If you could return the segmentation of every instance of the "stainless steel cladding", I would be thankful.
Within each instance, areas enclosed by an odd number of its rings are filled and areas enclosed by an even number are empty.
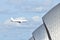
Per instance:
[[[32,34],[35,40],[49,40],[47,34],[46,30],[44,26],[44,24],[43,24],[35,30]]]
[[[53,8],[43,17],[43,21],[46,25],[47,29],[48,28],[50,35],[52,39],[53,40],[60,40],[60,4],[57,5]]]
[[[28,40],[34,40],[34,38],[32,37]]]
[[[44,15],[42,19],[43,19],[43,24],[32,33],[34,40],[60,40],[60,3],[54,7],[45,15]]]

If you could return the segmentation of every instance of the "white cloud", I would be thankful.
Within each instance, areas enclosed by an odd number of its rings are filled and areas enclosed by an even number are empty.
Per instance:
[[[40,21],[42,19],[38,16],[34,16],[31,18],[35,21]]]
[[[24,17],[18,17],[14,19],[19,19],[17,20],[22,19],[27,19]]]
[[[13,21],[12,23],[10,19],[6,20],[1,24],[8,28],[14,27],[17,26],[18,28],[19,24],[14,22]]]
[[[41,0],[43,1],[40,0],[7,0],[11,3],[16,4],[25,3],[23,2],[28,3],[29,3],[29,2],[33,4],[33,3],[39,5],[36,3],[42,3],[43,2],[43,4],[47,4],[51,3],[52,0]]]
[[[13,25],[14,23],[9,20],[11,19],[6,20],[3,24],[8,25]]]
[[[39,16],[35,16],[31,18],[31,20],[29,20],[29,21],[25,23],[21,23],[11,22],[10,19],[8,19],[1,23],[0,26],[2,26],[4,28],[8,28],[19,27],[30,28],[36,28],[34,27],[40,25],[41,21],[40,23],[40,18]],[[21,17],[17,18],[18,19]],[[32,19],[33,18],[33,22]],[[37,22],[38,20],[39,22]]]
[[[54,0],[45,0],[45,2],[43,3],[46,7],[47,6],[50,4],[52,4],[50,3]]]
[[[29,27],[29,25],[31,26],[31,24],[29,23],[29,21],[27,21],[26,23],[25,22],[24,23],[11,22],[11,20],[10,19],[5,20],[1,25],[4,25],[8,27],[8,26],[11,26],[12,27],[13,26],[13,27]],[[18,17],[18,18],[16,18],[16,19],[27,19],[25,17]],[[15,19],[15,18],[14,18]]]
[[[5,2],[9,5],[4,4],[7,6],[4,6],[4,8],[0,8],[0,11],[4,12],[5,14],[8,13],[6,14],[11,13],[9,14],[14,13],[17,12],[15,13],[24,12],[41,12],[46,10],[44,9],[48,7],[45,6],[48,6],[51,2],[53,0],[41,0],[43,1],[39,0],[7,0],[7,2]],[[6,7],[7,8],[5,8],[5,7]]]
[[[44,7],[31,7],[27,6],[29,7],[25,8],[25,11],[28,12],[41,12],[45,10]]]
[[[32,11],[40,12],[43,11],[43,7],[35,7],[37,8],[32,8]]]
[[[24,0],[9,0],[7,1],[13,4],[21,4],[26,1]]]

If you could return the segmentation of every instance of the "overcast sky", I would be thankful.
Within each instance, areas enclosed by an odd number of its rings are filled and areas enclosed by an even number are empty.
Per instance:
[[[31,36],[33,31],[42,24],[42,17],[45,13],[46,15],[46,11],[47,12],[53,7],[57,4],[60,3],[60,0],[0,0],[0,40],[28,40]],[[21,18],[19,17],[27,19],[28,21],[28,22],[20,24],[15,23],[11,23],[10,20],[11,16],[12,17],[15,19],[16,18]]]

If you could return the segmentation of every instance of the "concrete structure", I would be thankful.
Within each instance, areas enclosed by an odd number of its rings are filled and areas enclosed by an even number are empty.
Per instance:
[[[42,19],[43,19],[43,24],[32,33],[32,34],[34,38],[32,39],[37,40],[60,40],[60,3],[53,8],[45,15],[44,15]]]

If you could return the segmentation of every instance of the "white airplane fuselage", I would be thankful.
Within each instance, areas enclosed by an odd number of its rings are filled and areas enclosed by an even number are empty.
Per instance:
[[[15,19],[11,18],[11,22],[15,22],[20,23],[28,21],[25,19]]]

